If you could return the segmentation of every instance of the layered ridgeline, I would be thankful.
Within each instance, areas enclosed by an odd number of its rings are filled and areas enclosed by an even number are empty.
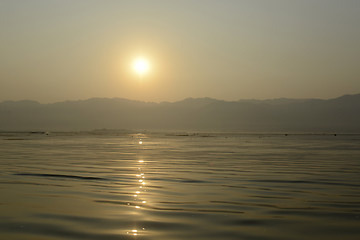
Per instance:
[[[158,129],[224,131],[278,132],[291,131],[360,133],[360,94],[356,95],[347,95],[334,99],[327,100],[311,99],[301,99],[245,100],[230,102],[208,98],[190,99],[172,103],[167,102],[157,103],[152,103],[120,99],[107,99],[97,98],[79,101],[69,101],[50,104],[42,104],[32,101],[8,101],[0,103],[0,131],[41,131],[64,130],[89,130],[102,128],[113,129]]]

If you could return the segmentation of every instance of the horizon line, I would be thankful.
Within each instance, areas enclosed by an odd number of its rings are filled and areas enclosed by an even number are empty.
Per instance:
[[[357,93],[353,94],[344,94],[336,97],[326,98],[291,98],[287,97],[267,98],[263,99],[249,98],[244,98],[236,100],[228,100],[211,97],[188,97],[180,99],[181,100],[169,101],[164,100],[162,101],[153,101],[139,100],[121,97],[93,97],[82,99],[76,99],[60,100],[52,102],[43,102],[36,100],[28,99],[10,100],[6,100],[0,101],[0,104],[8,102],[35,102],[35,103],[47,105],[48,104],[52,104],[68,102],[78,102],[91,100],[98,99],[118,99],[135,102],[150,103],[158,103],[156,104],[165,103],[175,103],[193,99],[193,100],[202,99],[207,99],[226,102],[252,101],[266,101],[286,99],[287,100],[328,100],[335,99],[347,96],[351,96],[360,95],[360,93]]]

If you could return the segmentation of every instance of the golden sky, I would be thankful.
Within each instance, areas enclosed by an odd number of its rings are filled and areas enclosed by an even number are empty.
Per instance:
[[[330,98],[360,92],[360,69],[359,65],[360,47],[360,1],[356,0],[209,0],[131,0],[127,1],[103,0],[0,0],[0,101],[30,99],[46,103],[67,100],[85,99],[95,97],[117,97],[149,101],[175,101],[190,97],[210,97],[228,100],[234,100],[252,98],[259,99],[284,97],[293,98]],[[135,73],[132,64],[138,56],[148,59],[150,67],[149,71],[141,77]]]

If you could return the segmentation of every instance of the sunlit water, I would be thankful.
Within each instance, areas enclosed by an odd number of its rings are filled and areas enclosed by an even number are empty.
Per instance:
[[[0,239],[126,239],[179,240],[194,239],[199,240],[280,239],[360,239],[360,135],[285,135],[203,134],[191,136],[178,136],[166,134],[119,134],[51,133],[47,136],[39,134],[4,134],[0,135],[0,162],[1,168],[0,183]]]

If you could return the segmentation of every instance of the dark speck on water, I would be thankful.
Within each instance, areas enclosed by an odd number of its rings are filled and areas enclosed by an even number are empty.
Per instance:
[[[54,240],[81,239],[86,240],[91,239],[182,240],[188,239],[205,240],[293,240],[329,240],[360,239],[360,136],[339,134],[247,134],[225,133],[130,133],[114,134],[107,131],[96,134],[83,132],[42,134],[44,132],[0,134],[0,163],[1,167],[0,182],[0,239],[13,240],[41,239]]]

